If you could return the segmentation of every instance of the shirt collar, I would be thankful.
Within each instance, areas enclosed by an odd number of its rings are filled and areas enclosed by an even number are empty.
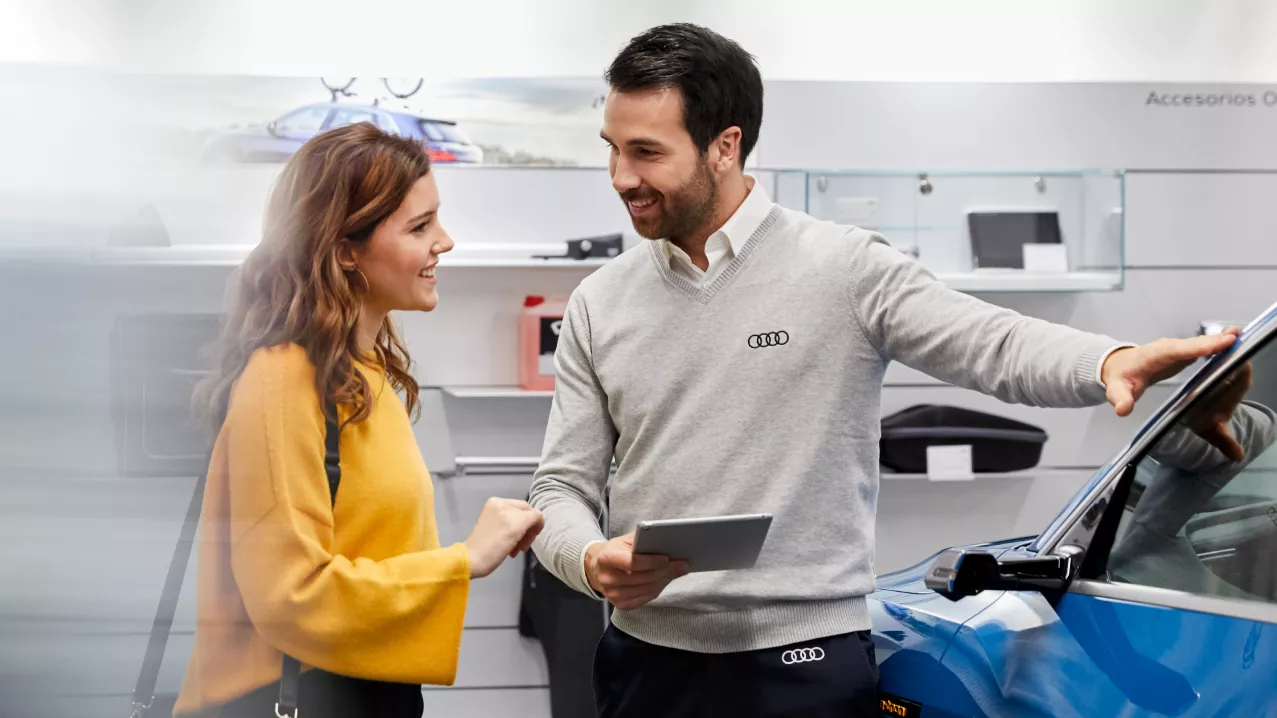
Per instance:
[[[709,241],[713,241],[717,235],[725,236],[730,247],[732,256],[738,254],[755,231],[766,218],[771,209],[772,202],[758,179],[752,176],[748,176],[753,186],[740,206],[716,232],[710,236]],[[663,239],[667,257],[673,257],[675,250],[682,252],[667,239]]]
[[[766,218],[771,208],[771,201],[758,178],[749,177],[753,180],[753,186],[740,206],[718,231],[726,235],[733,255],[739,254],[745,244]]]

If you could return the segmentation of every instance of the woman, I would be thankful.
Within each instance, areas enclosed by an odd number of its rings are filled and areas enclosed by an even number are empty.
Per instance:
[[[388,316],[391,311],[431,311],[438,303],[434,268],[453,243],[438,219],[439,195],[427,155],[419,144],[361,123],[321,134],[304,144],[281,173],[269,202],[263,240],[240,268],[228,319],[219,341],[215,375],[203,385],[197,399],[219,428],[207,478],[200,542],[195,643],[175,714],[273,716],[285,654],[301,663],[300,716],[421,716],[421,685],[453,682],[470,579],[488,575],[508,556],[527,550],[541,527],[541,514],[520,500],[490,499],[466,542],[440,548],[434,518],[431,480],[412,433],[409,416],[418,409],[417,384],[409,372],[409,358]],[[329,418],[338,422],[337,462],[324,463]],[[335,495],[326,469],[340,469]],[[335,418],[323,408],[336,405]]]

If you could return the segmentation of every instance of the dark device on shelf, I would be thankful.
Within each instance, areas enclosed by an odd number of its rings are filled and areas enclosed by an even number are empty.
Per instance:
[[[1023,245],[1028,244],[1058,244],[1062,241],[1058,212],[1050,211],[973,211],[968,213],[968,225],[975,268],[993,268],[1024,269]]]
[[[1048,434],[1038,427],[990,414],[956,407],[924,404],[911,407],[884,418],[881,423],[880,462],[885,468],[904,473],[925,473],[927,469],[927,446],[970,445],[972,449],[972,468],[975,473],[1008,472],[1032,468],[1038,464]]]
[[[145,313],[118,316],[112,329],[110,348],[111,381],[110,388],[119,473],[125,476],[197,476],[207,465],[208,433],[193,420],[191,402],[195,385],[208,374],[201,350],[218,337],[221,318],[215,314]]]
[[[623,235],[618,233],[607,235],[569,240],[567,242],[567,253],[563,255],[536,255],[541,259],[570,259],[581,260],[595,258],[610,258],[618,256],[623,250]]]

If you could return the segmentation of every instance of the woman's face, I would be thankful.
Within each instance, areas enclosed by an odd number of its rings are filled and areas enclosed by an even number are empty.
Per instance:
[[[432,311],[438,303],[435,269],[441,254],[452,249],[455,244],[438,220],[439,200],[438,189],[433,173],[429,173],[417,180],[399,207],[374,230],[370,238],[364,245],[353,247],[356,265],[369,285],[365,301],[368,308],[381,313],[393,311]]]

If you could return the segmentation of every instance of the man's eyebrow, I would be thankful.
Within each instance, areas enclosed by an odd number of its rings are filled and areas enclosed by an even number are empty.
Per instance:
[[[640,137],[627,140],[624,144],[631,147],[645,147],[662,148],[666,145],[658,140],[651,138]],[[601,138],[610,144],[615,144],[606,134],[600,133]]]

